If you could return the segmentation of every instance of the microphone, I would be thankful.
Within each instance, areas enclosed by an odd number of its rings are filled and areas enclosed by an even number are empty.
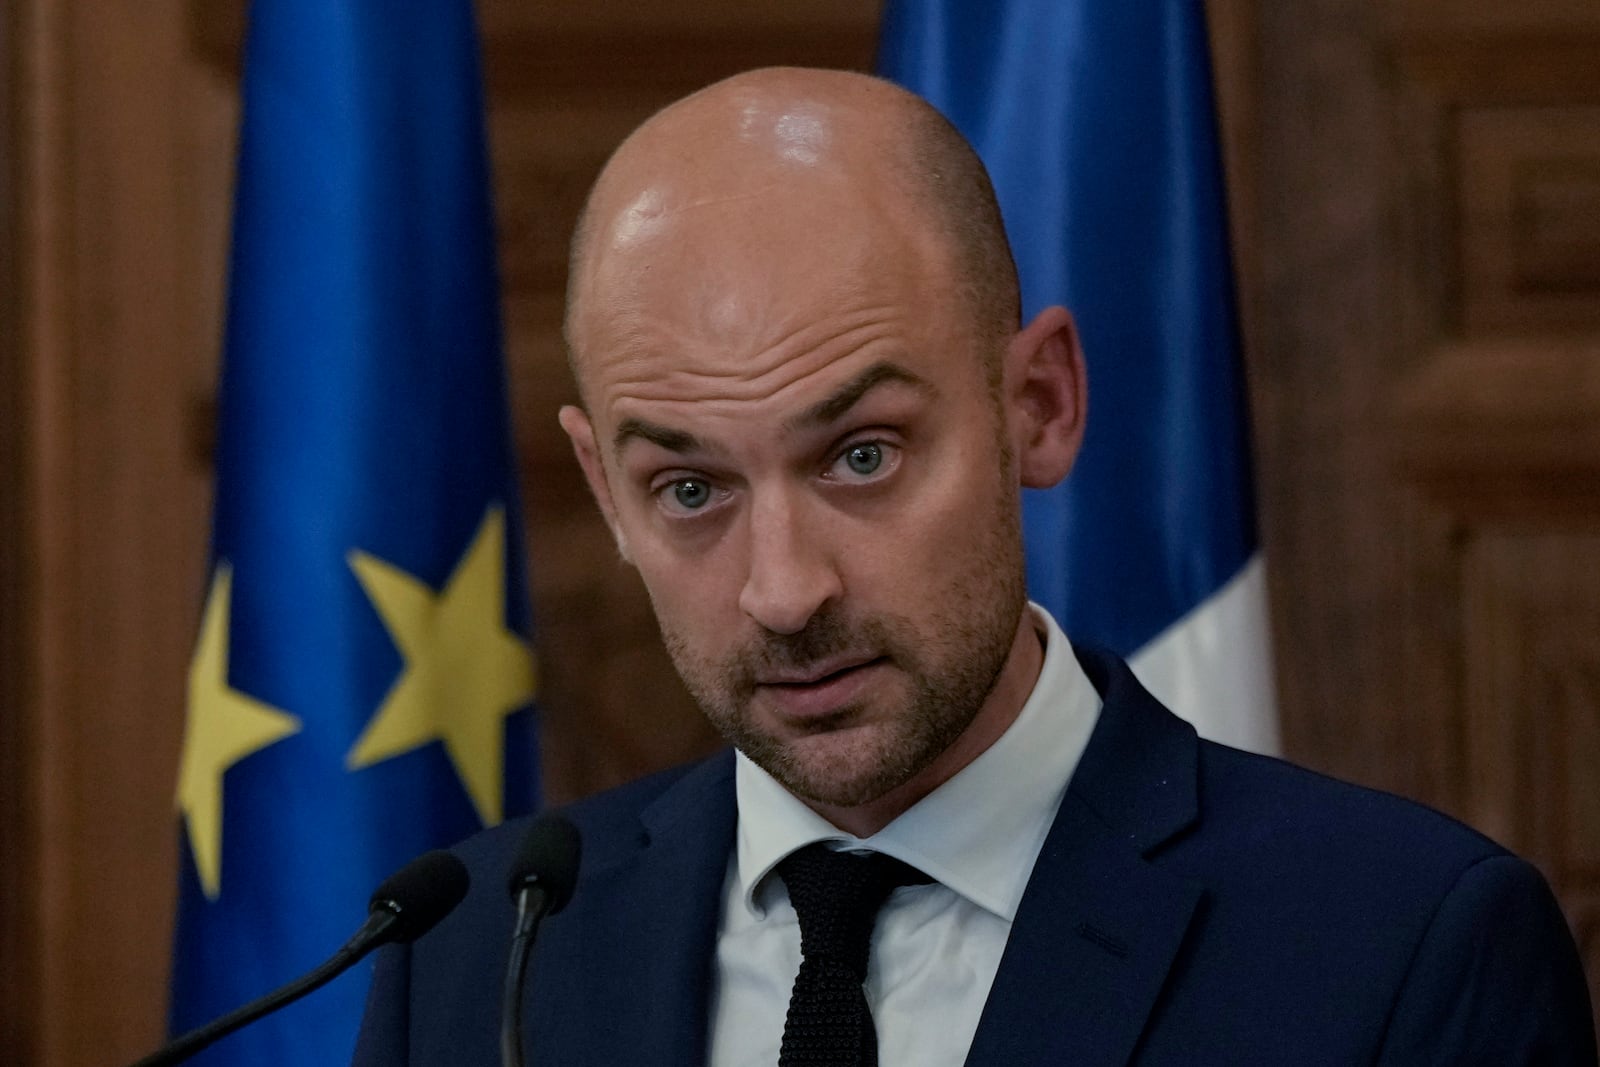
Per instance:
[[[521,1009],[527,963],[541,919],[560,911],[570,899],[575,885],[581,854],[581,839],[575,826],[559,813],[540,816],[527,831],[509,871],[508,890],[516,905],[517,915],[503,989],[501,1025],[501,1059],[504,1067],[524,1067]]]
[[[468,890],[468,874],[462,862],[450,851],[436,850],[420,856],[381,883],[368,902],[369,915],[360,929],[324,963],[300,978],[178,1038],[156,1052],[136,1062],[132,1067],[165,1067],[176,1064],[253,1021],[327,984],[378,946],[392,942],[410,942],[428,931],[458,905]]]

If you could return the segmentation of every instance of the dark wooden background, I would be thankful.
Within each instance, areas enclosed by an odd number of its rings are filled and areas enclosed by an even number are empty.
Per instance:
[[[1460,815],[1534,858],[1557,885],[1595,975],[1600,971],[1600,8],[1592,0],[1212,0],[1248,333],[1248,355],[1286,745],[1294,759],[1337,775],[1415,796]],[[16,1],[0,6],[0,1061],[61,1067],[129,1059],[156,1043],[162,1024],[176,842],[172,806],[185,676],[201,600],[208,511],[210,426],[231,186],[242,0]],[[566,236],[586,186],[615,141],[658,106],[725,73],[772,62],[867,67],[876,31],[876,4],[856,0],[590,0],[581,4],[482,0],[510,356],[536,587],[547,788],[567,799],[704,750],[711,738],[668,668],[637,579],[617,563],[552,416],[572,396],[558,335]]]

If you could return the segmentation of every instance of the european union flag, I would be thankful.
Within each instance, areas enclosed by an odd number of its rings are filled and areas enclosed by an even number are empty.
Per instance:
[[[504,376],[478,55],[471,0],[256,0],[249,29],[219,425],[212,570],[193,668],[178,795],[183,840],[171,1023],[180,1032],[233,1008],[321,961],[361,922],[372,887],[412,857],[532,806],[536,791],[529,610]],[[205,1062],[272,1065],[346,1062],[353,1048],[368,977],[359,971],[211,1050]]]
[[[1069,633],[1127,655],[1146,684],[1209,737],[1266,752],[1277,747],[1263,572],[1257,542],[1237,321],[1203,1],[1188,0],[889,0],[883,23],[879,69],[937,106],[974,144],[992,175],[1018,262],[1026,316],[1059,301],[1074,310],[1088,362],[1090,410],[1083,452],[1069,480],[1053,491],[1028,494],[1024,505],[1030,589]]]

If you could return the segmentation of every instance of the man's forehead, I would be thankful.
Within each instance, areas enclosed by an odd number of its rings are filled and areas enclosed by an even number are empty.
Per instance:
[[[672,202],[654,187],[643,190],[609,221],[608,240],[597,242],[581,283],[585,294],[568,331],[580,373],[611,381],[668,370],[716,375],[752,373],[789,356],[850,341],[865,343],[873,330],[896,333],[904,344],[949,292],[947,271],[930,235],[919,234],[906,216],[876,190],[823,189],[787,194],[761,187],[720,197]]]
[[[885,82],[844,72],[775,70],[734,78],[677,103],[642,126],[608,163],[591,197],[575,249],[566,333],[586,403],[601,405],[642,378],[670,375],[759,375],[775,370],[785,356],[828,341],[814,334],[850,330],[855,317],[893,320],[903,342],[949,298],[952,252],[930,228],[906,185],[903,150],[893,132],[894,117],[909,95]]]
[[[817,225],[842,217],[857,217],[856,229],[905,210],[906,198],[881,155],[869,149],[836,153],[833,136],[822,117],[792,116],[792,121],[767,117],[761,122],[772,136],[744,138],[728,131],[704,132],[685,142],[685,151],[654,151],[620,168],[591,201],[581,259],[593,265],[646,248],[653,242],[734,237],[751,223],[792,221]]]
[[[888,360],[919,374],[924,350],[913,313],[885,306],[826,316],[800,313],[768,330],[755,316],[730,312],[730,318],[749,323],[747,330],[691,326],[675,330],[669,315],[632,319],[633,329],[597,330],[590,356],[582,364],[585,398],[597,415],[673,407],[692,402],[706,410],[763,408],[774,418],[785,417],[810,406],[861,369]]]
[[[766,397],[799,398],[877,360],[890,359],[915,369],[935,342],[952,343],[961,332],[937,297],[949,288],[915,268],[915,256],[869,258],[844,255],[853,265],[847,269],[830,260],[825,242],[813,244],[800,231],[789,237],[780,265],[753,258],[713,266],[688,264],[664,273],[660,283],[636,281],[592,302],[588,329],[574,343],[585,400],[598,415],[632,402],[696,398],[738,404]]]

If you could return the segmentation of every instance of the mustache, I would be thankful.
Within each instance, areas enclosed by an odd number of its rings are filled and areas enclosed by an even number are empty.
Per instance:
[[[742,686],[753,687],[758,674],[775,670],[803,670],[821,661],[844,655],[870,652],[893,657],[892,640],[886,627],[876,620],[851,620],[835,609],[814,615],[803,629],[791,634],[766,632],[758,642],[741,651],[735,658],[734,671]]]

